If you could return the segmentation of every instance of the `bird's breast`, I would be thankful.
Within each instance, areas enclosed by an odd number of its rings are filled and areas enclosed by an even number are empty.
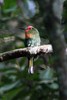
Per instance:
[[[26,39],[31,38],[32,38],[32,34],[30,33],[26,33],[25,36]]]

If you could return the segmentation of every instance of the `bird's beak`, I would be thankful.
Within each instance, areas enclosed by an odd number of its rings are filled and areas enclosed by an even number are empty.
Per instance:
[[[26,29],[23,27],[18,28],[24,30]]]

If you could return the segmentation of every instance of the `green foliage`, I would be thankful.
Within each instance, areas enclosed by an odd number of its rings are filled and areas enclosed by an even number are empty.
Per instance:
[[[53,73],[55,72],[53,70],[49,68],[43,71],[38,72],[32,75],[28,74],[27,69],[28,68],[20,68],[19,70],[16,68],[4,68],[4,67],[0,69],[0,72],[4,73],[3,74],[2,79],[0,85],[0,94],[2,98],[2,100],[7,100],[8,97],[9,99],[10,100],[14,100],[12,99],[18,100],[18,99],[22,100],[22,99],[26,100],[30,100],[34,99],[32,100],[37,100],[41,98],[42,97],[43,99],[46,98],[46,100],[48,100],[48,95],[51,99],[53,95],[54,97],[57,96],[57,98],[59,94],[58,93],[58,84],[56,83],[57,81],[55,78]],[[57,91],[57,95],[55,94]],[[25,99],[28,98],[30,99]],[[54,94],[53,92],[54,90]],[[50,94],[51,92],[51,96]]]
[[[3,8],[5,9],[9,9],[11,7],[16,6],[16,0],[14,0],[12,3],[12,0],[4,0],[4,4]]]

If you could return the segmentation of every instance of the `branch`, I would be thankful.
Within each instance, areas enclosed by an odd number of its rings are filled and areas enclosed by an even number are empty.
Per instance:
[[[10,41],[14,41],[15,39],[15,37],[20,40],[24,41],[24,35],[22,30],[18,29],[14,29],[10,30],[0,29],[0,36],[4,38],[1,39],[0,37],[0,43],[2,43],[6,41],[4,40]],[[7,36],[8,34],[8,37],[4,37],[4,35]],[[21,38],[21,32],[23,36]],[[11,35],[12,35],[12,36],[11,37]]]
[[[10,30],[0,29],[0,36],[2,34],[11,35],[11,34],[15,35],[15,32],[17,34],[21,33],[21,30],[20,29],[16,29]]]
[[[49,45],[44,45],[36,47],[31,47],[18,49],[10,51],[0,54],[0,62],[6,61],[12,59],[22,57],[26,57],[38,55],[42,53],[51,53],[52,51],[52,45],[48,44]]]

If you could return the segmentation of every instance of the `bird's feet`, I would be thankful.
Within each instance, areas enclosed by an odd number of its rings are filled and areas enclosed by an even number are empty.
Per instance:
[[[31,55],[32,54],[37,54],[38,52],[38,46],[34,47],[35,48],[31,47],[33,48],[28,48]]]

